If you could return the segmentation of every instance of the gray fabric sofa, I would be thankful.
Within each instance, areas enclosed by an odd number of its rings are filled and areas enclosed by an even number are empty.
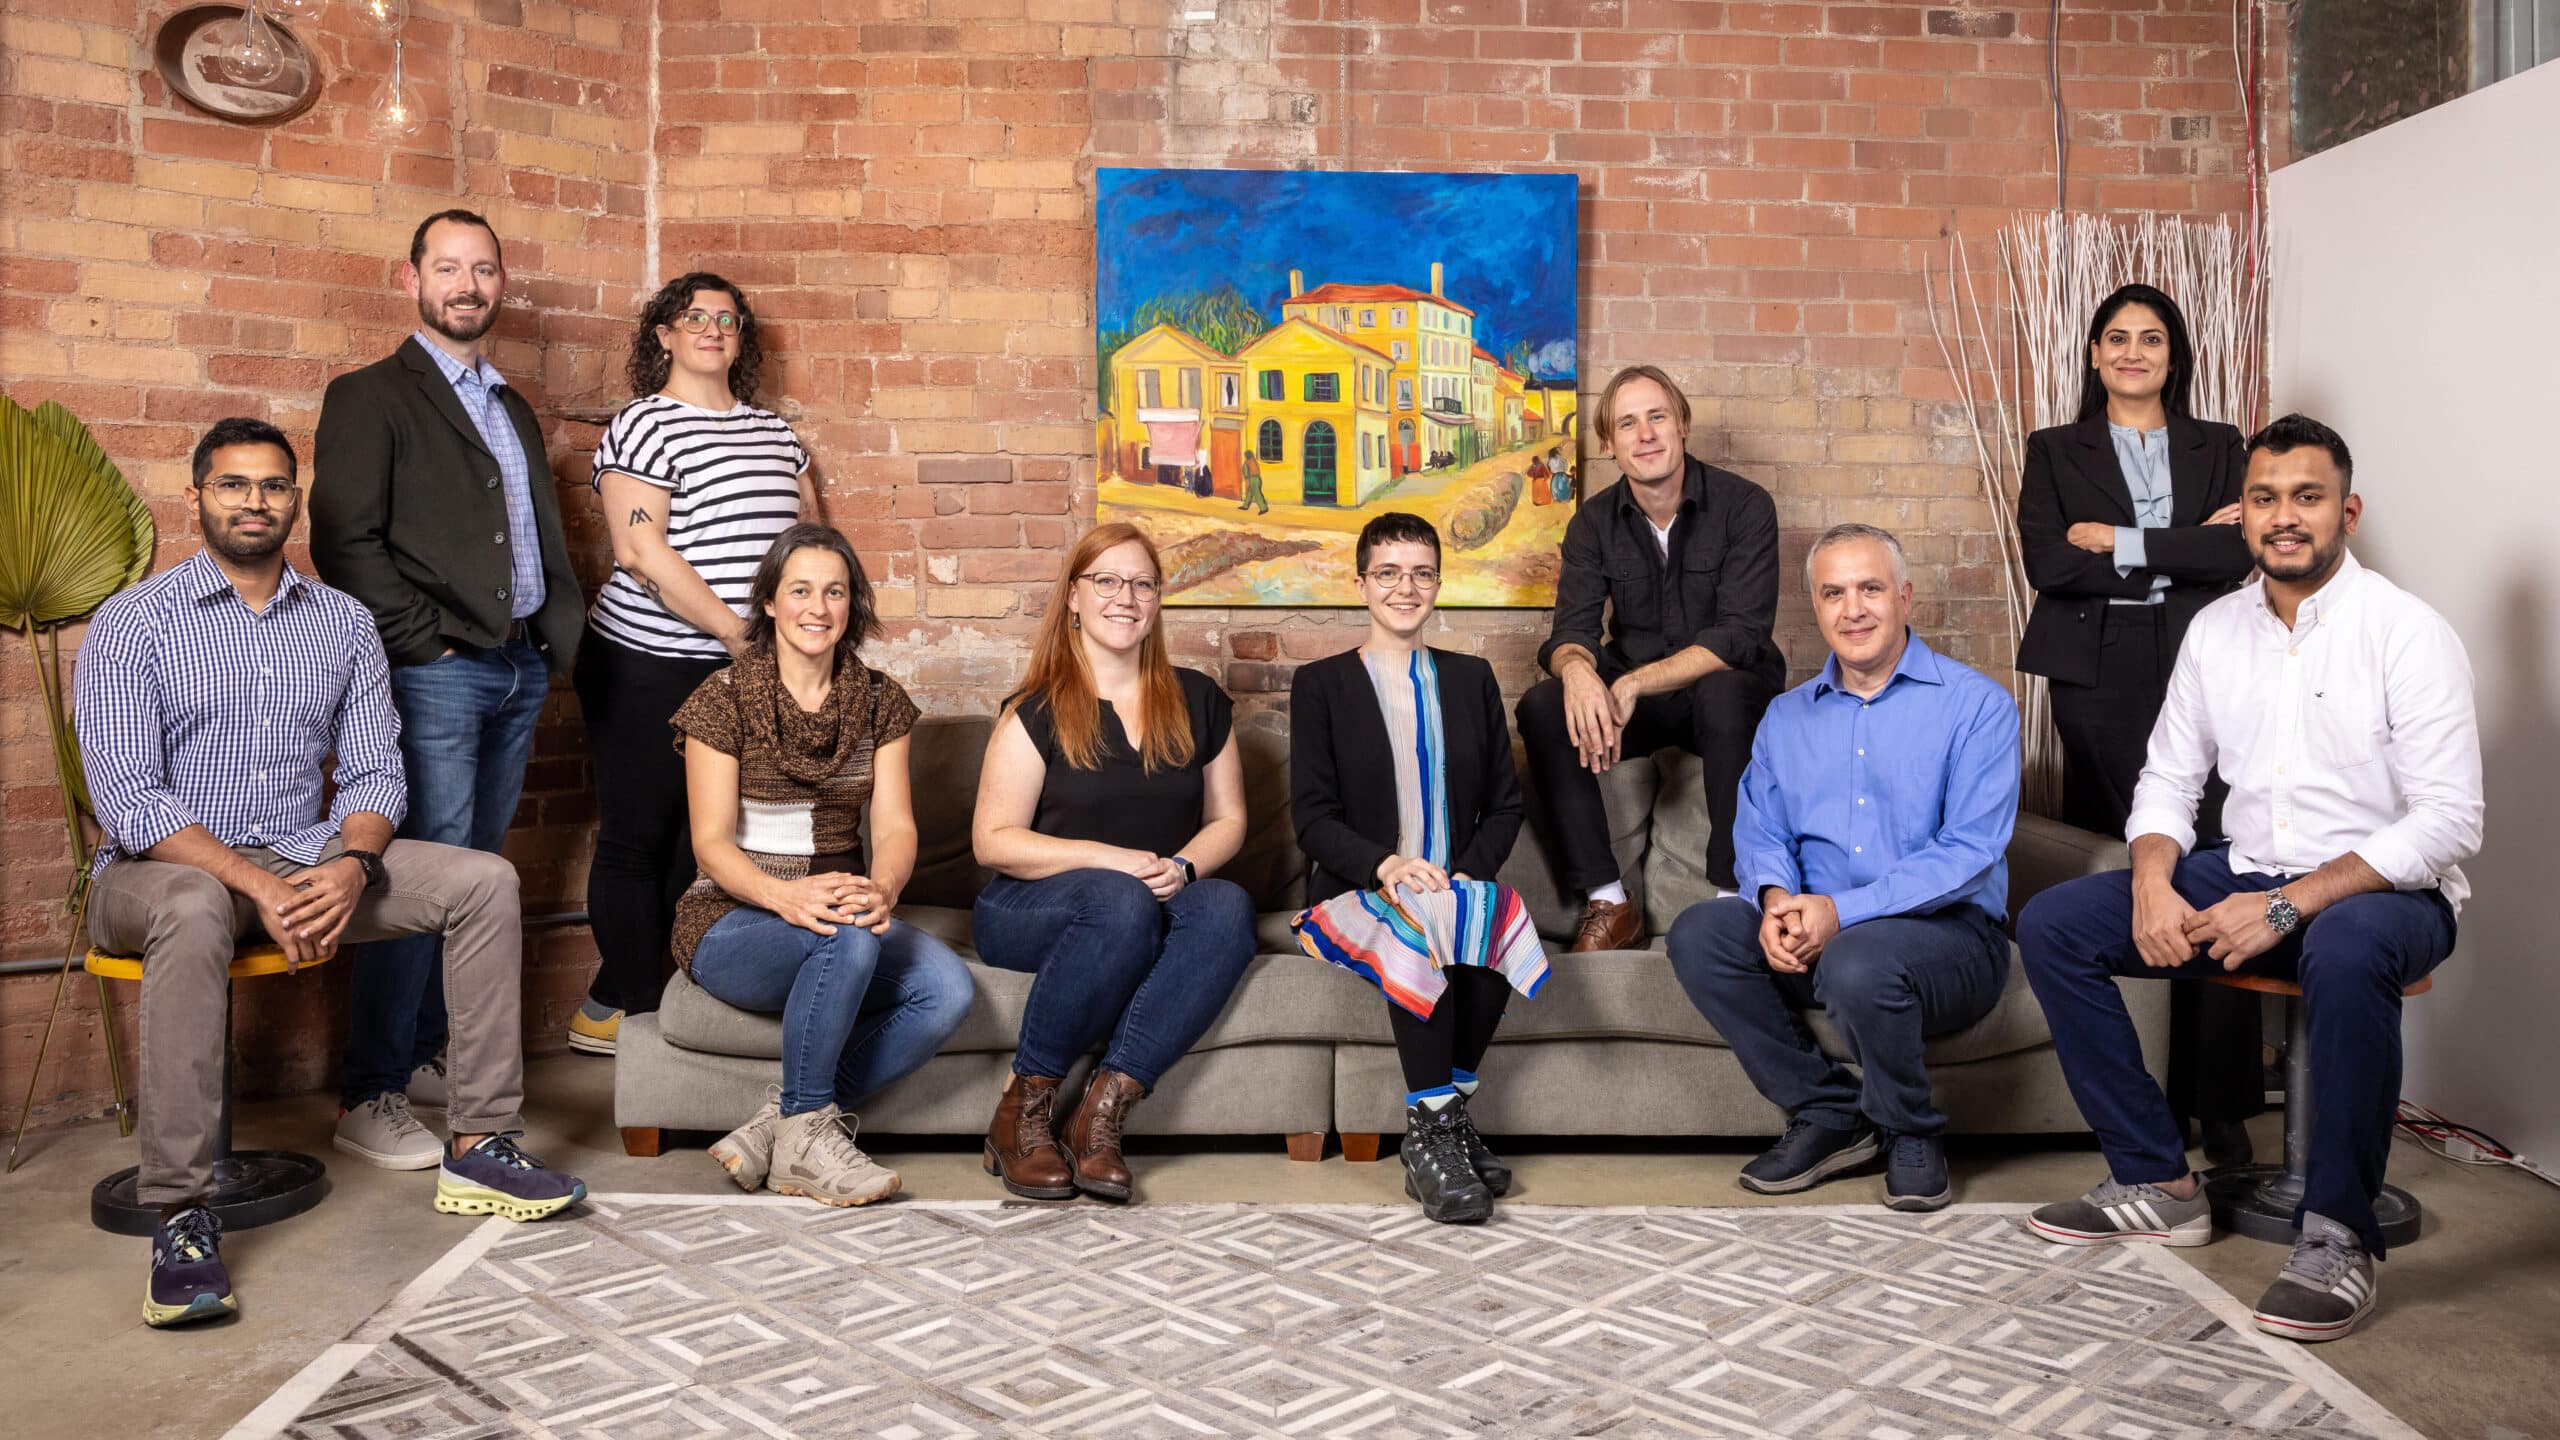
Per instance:
[[[1621,869],[1647,917],[1649,949],[1555,958],[1550,980],[1536,1000],[1515,1000],[1487,1064],[1478,1110],[1490,1133],[1520,1135],[1763,1135],[1781,1123],[1682,992],[1660,951],[1660,938],[1683,907],[1711,894],[1701,868],[1707,825],[1696,760],[1668,751],[1659,759],[1622,762],[1604,782]],[[1223,1013],[1189,1057],[1131,1117],[1137,1135],[1282,1134],[1298,1158],[1316,1159],[1327,1131],[1341,1132],[1347,1156],[1373,1157],[1380,1135],[1402,1131],[1402,1089],[1382,999],[1371,985],[1297,952],[1286,924],[1303,903],[1305,868],[1288,823],[1285,715],[1267,711],[1240,720],[1250,822],[1245,851],[1221,873],[1245,886],[1262,912],[1259,955]],[[861,1106],[866,1132],[971,1135],[983,1130],[1005,1076],[1032,976],[978,965],[968,944],[970,903],[985,876],[969,855],[969,821],[989,720],[936,716],[918,724],[911,753],[921,845],[918,869],[902,899],[901,917],[949,941],[971,964],[977,995],[969,1020],[931,1063]],[[655,1154],[665,1129],[722,1132],[745,1120],[778,1075],[780,1021],[726,1007],[677,974],[657,1014],[626,1017],[616,1061],[616,1119],[633,1154]],[[2014,965],[2007,993],[1990,1018],[1929,1045],[1937,1098],[1958,1130],[1981,1134],[2083,1131],[2065,1088],[2040,1011]],[[2012,908],[2055,881],[2124,865],[2121,843],[2024,816],[2010,848]],[[1501,877],[1523,893],[1552,947],[1560,950],[1574,919],[1545,858],[1533,794],[1531,820]],[[2166,1054],[2167,986],[2135,985],[2125,991],[2148,1056]],[[1813,1030],[1837,1054],[1838,1040],[1815,1014]]]

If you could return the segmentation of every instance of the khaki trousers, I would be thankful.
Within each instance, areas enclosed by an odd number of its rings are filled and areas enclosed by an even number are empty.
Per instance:
[[[140,1169],[137,1199],[159,1205],[198,1197],[211,1188],[222,1083],[228,964],[240,939],[266,940],[253,903],[194,866],[121,858],[92,885],[87,912],[91,940],[105,951],[142,956]],[[516,1133],[522,1129],[521,980],[522,936],[517,872],[499,856],[429,842],[393,840],[383,855],[386,883],[360,894],[339,944],[429,933],[444,935],[445,985],[450,1015],[448,1123],[455,1134]],[[237,847],[235,854],[288,878],[307,868],[266,848]],[[322,863],[344,847],[333,840]]]

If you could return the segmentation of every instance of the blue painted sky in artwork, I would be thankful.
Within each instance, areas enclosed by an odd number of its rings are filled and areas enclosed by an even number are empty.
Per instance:
[[[1134,169],[1098,171],[1098,319],[1102,330],[1123,328],[1135,307],[1158,295],[1213,291],[1229,283],[1276,324],[1292,267],[1302,270],[1308,289],[1324,283],[1395,283],[1427,292],[1433,260],[1445,264],[1444,294],[1477,313],[1477,344],[1498,357],[1517,339],[1542,352],[1542,377],[1569,376],[1574,345],[1576,264],[1575,181],[1573,176]]]

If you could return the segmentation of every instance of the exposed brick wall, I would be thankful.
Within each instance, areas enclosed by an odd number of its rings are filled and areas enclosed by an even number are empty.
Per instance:
[[[207,421],[235,413],[268,418],[289,433],[306,461],[326,379],[386,354],[417,322],[396,280],[417,217],[455,203],[488,213],[505,240],[511,293],[492,356],[543,414],[620,398],[612,380],[646,265],[650,0],[424,5],[407,27],[407,70],[433,120],[415,140],[389,148],[367,134],[375,88],[389,69],[389,45],[342,30],[347,6],[302,31],[332,81],[313,110],[274,129],[225,125],[173,98],[149,63],[151,28],[168,9],[127,0],[0,0],[0,377],[22,405],[57,399],[81,417],[150,502],[162,535],[158,566],[184,558],[199,542],[182,497],[188,452]],[[0,957],[60,954],[68,857],[50,753],[24,642],[0,639],[0,784],[7,820],[0,885]],[[573,701],[561,690],[545,717],[528,794],[509,844],[535,906],[577,900],[592,814]],[[308,1089],[330,1078],[343,1025],[343,966],[243,987],[239,1019],[244,1090]],[[36,1118],[94,1113],[108,1093],[92,988],[83,980],[54,1040]],[[13,1124],[53,983],[50,976],[0,979],[0,1119]],[[556,421],[551,458],[564,476],[582,468]],[[119,1006],[131,1055],[134,992],[126,986]],[[580,982],[550,977],[536,991],[545,1001]]]
[[[937,710],[990,709],[1008,686],[1065,541],[1093,513],[1092,171],[1098,164],[1570,170],[1581,176],[1581,359],[1586,402],[1613,367],[1646,359],[1673,370],[1698,406],[1693,449],[1776,493],[1791,568],[1819,526],[1851,518],[1895,526],[1911,543],[1924,628],[1958,655],[2006,676],[1988,518],[1920,296],[1951,226],[1984,237],[2018,209],[2050,205],[2054,186],[2044,6],[1597,0],[661,0],[438,12],[413,27],[413,59],[464,101],[455,126],[389,157],[352,138],[360,89],[273,133],[184,118],[138,70],[144,36],[133,0],[2,0],[12,190],[0,254],[0,347],[16,394],[59,393],[97,424],[183,534],[170,503],[190,426],[232,402],[307,436],[325,373],[380,353],[409,323],[388,282],[410,218],[453,195],[489,206],[509,239],[519,298],[497,358],[553,414],[615,403],[617,353],[645,270],[720,269],[750,289],[775,356],[768,393],[816,450],[827,508],[872,566],[891,634],[874,656]],[[2227,213],[2246,209],[2228,0],[2074,0],[2060,43],[2073,208]],[[1178,650],[1260,709],[1285,692],[1292,665],[1357,642],[1357,612],[1171,611]],[[50,938],[49,773],[13,647],[0,729],[12,863],[0,938],[17,954]],[[572,704],[546,735],[518,850],[538,899],[577,899],[584,818]],[[1443,642],[1491,656],[1509,689],[1526,685],[1543,613],[1451,613]],[[0,986],[0,1106],[15,1106],[32,1007],[21,981]],[[276,1084],[315,1084],[330,1066],[323,1014],[293,1021]],[[94,1034],[59,1086],[48,1067],[49,1114],[95,1109]],[[1794,575],[1786,581],[1780,636],[1799,675],[1821,657]],[[543,1024],[575,979],[582,938],[554,935]],[[580,480],[594,423],[557,424],[554,469]],[[575,521],[588,565],[601,553],[588,509]]]

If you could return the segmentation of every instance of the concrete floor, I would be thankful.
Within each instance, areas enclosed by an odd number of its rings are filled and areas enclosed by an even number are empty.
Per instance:
[[[328,1158],[334,1191],[309,1215],[229,1237],[224,1250],[243,1308],[239,1320],[186,1331],[151,1333],[138,1320],[148,1243],[95,1231],[87,1221],[87,1190],[100,1175],[132,1163],[133,1147],[105,1123],[31,1137],[27,1159],[0,1186],[0,1352],[9,1362],[6,1433],[215,1437],[374,1311],[461,1238],[471,1223],[429,1211],[430,1173],[378,1171],[329,1149],[330,1107],[317,1096],[243,1107],[238,1143],[297,1149]],[[2424,1237],[2385,1264],[2381,1310],[2354,1336],[2316,1348],[2317,1355],[2422,1433],[2454,1440],[2560,1436],[2560,1190],[2512,1170],[2467,1170],[2395,1141],[2391,1176],[2426,1206]],[[609,1065],[563,1057],[533,1064],[527,1089],[545,1099],[533,1121],[530,1148],[600,1191],[735,1193],[715,1164],[695,1150],[640,1161],[623,1156],[612,1121]],[[1553,1204],[1765,1205],[1731,1183],[1743,1150],[1689,1147],[1673,1153],[1587,1144],[1570,1148],[1513,1148],[1519,1201]],[[1272,1140],[1142,1155],[1138,1168],[1142,1198],[1164,1201],[1404,1203],[1395,1164],[1292,1163]],[[2100,1171],[2090,1149],[1959,1141],[1951,1151],[1962,1200],[2041,1201],[2084,1190]],[[878,1155],[904,1175],[908,1193],[927,1198],[988,1198],[998,1193],[971,1148],[937,1140]],[[2245,1303],[2254,1301],[2283,1260],[2278,1248],[2229,1236],[2182,1255]],[[1834,1205],[1876,1192],[1869,1178],[1819,1188],[1807,1201]],[[2276,1148],[2275,1116],[2257,1130],[2262,1154]]]

